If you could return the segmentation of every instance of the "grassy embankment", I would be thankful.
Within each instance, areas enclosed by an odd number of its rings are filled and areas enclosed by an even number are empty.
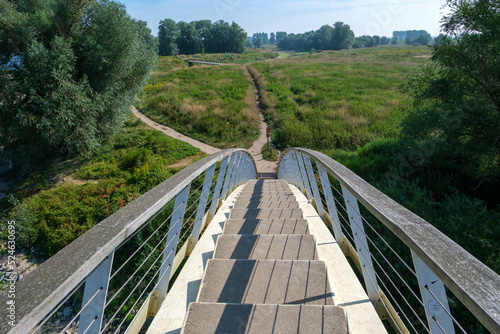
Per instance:
[[[197,156],[200,150],[145,126],[139,121],[130,121],[125,131],[115,136],[112,142],[102,147],[98,154],[89,159],[49,161],[37,171],[23,177],[10,189],[14,195],[14,200],[3,199],[0,204],[7,219],[16,221],[17,245],[28,250],[32,247],[34,255],[41,258],[49,257],[96,224],[177,172],[179,168],[168,167],[184,158]],[[0,239],[5,241],[5,229]],[[10,177],[17,177],[10,171]],[[2,218],[2,224],[7,222]]]
[[[162,124],[169,126],[182,133],[218,148],[244,147],[249,148],[259,135],[259,117],[255,102],[256,98],[253,85],[246,69],[240,65],[206,66],[196,66],[188,68],[185,62],[176,57],[162,57],[159,61],[158,67],[149,83],[140,96],[141,102],[136,106],[150,118]],[[208,55],[201,59],[211,61],[217,61],[217,55]]]

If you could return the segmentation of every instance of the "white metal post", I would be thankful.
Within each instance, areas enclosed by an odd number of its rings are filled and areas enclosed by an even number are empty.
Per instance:
[[[331,187],[327,171],[325,170],[323,166],[318,163],[317,165],[324,194],[329,214],[331,219],[335,237],[338,243],[340,244],[341,240],[344,235],[341,228],[340,221],[334,198]]]
[[[295,151],[294,151],[290,154],[292,154],[292,158],[293,164],[294,174],[298,183],[297,184],[297,185],[302,192],[306,191],[306,188],[305,181],[302,176],[299,162],[297,154],[299,154]]]
[[[454,334],[455,332],[453,322],[450,316],[450,310],[444,284],[412,250],[411,252],[417,276],[419,287],[425,308],[425,311],[431,334],[440,334],[444,332],[450,334]]]
[[[379,291],[376,274],[374,269],[362,219],[359,208],[357,199],[342,185],[342,191],[346,208],[348,214],[356,249],[358,254],[365,283],[367,289],[367,293],[375,308],[378,309],[377,296],[377,292]]]
[[[223,188],[222,193],[221,200],[225,200],[228,190],[230,182],[233,172],[237,156],[237,153],[233,153],[230,158],[229,164],[228,165]]]
[[[82,307],[89,303],[82,312],[80,316],[78,330],[78,334],[83,334],[84,332],[94,334],[100,333],[101,329],[105,305],[113,259],[114,253],[113,251],[110,255],[108,255],[87,279],[85,283],[84,294],[82,302]]]
[[[305,188],[307,199],[312,199],[313,197],[311,189],[308,178],[303,159],[302,155],[300,152],[296,152],[296,155],[300,172],[300,178],[301,178]]]
[[[159,273],[159,281],[156,289],[159,290],[159,298],[158,305],[161,305],[168,289],[172,266],[176,253],[177,246],[182,225],[189,193],[190,185],[187,185],[176,197],[173,212],[170,223],[168,234],[166,241],[166,246],[163,254],[162,263]]]
[[[241,173],[238,174],[238,178],[236,184],[236,186],[242,184],[247,177],[249,172],[249,157],[245,154],[243,154],[243,164],[241,169]]]
[[[204,216],[209,195],[212,183],[215,170],[216,164],[214,164],[208,169],[205,174],[205,178],[197,209],[195,220],[193,224],[193,230],[191,236],[197,241],[199,237],[201,230],[201,224]]]
[[[230,182],[229,189],[229,193],[231,193],[234,189],[237,177],[241,167],[243,158],[243,153],[239,152],[238,155],[232,175]]]
[[[218,177],[216,185],[214,192],[210,209],[212,216],[215,215],[215,212],[217,209],[218,202],[220,197],[219,196],[221,192],[222,186],[226,172],[226,167],[228,166],[228,162],[229,156],[227,156],[223,158],[223,159],[220,166]]]
[[[316,208],[320,217],[324,210],[321,197],[319,191],[317,183],[309,156],[303,154],[307,173],[312,190],[316,204]]]
[[[298,178],[294,171],[295,171],[294,167],[297,167],[297,165],[293,159],[296,153],[290,152],[283,158],[287,158],[286,159],[283,164],[284,165],[283,170],[283,179],[286,179],[289,183],[293,184],[298,188],[300,189],[300,185],[298,182]]]

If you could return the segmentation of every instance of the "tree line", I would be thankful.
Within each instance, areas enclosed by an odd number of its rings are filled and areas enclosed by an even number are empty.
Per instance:
[[[239,25],[234,22],[231,24],[222,20],[214,22],[206,20],[193,21],[189,23],[182,21],[177,23],[171,19],[160,20],[158,37],[159,41],[159,56],[165,56],[181,54],[212,53],[242,53],[245,49],[245,45],[247,34]]]
[[[430,34],[424,30],[394,31],[392,38],[384,36],[370,36],[366,35],[355,37],[354,33],[347,24],[340,22],[336,22],[333,26],[323,25],[319,30],[296,34],[287,34],[286,32],[268,33],[254,33],[253,36],[248,38],[246,46],[259,48],[266,44],[277,44],[280,49],[290,51],[332,50],[369,47],[375,47],[381,45],[396,44],[400,41],[404,41],[408,45],[429,45],[433,40]]]

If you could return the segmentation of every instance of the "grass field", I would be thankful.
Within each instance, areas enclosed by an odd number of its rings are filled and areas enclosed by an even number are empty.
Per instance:
[[[426,47],[381,47],[346,51],[325,52],[280,60],[252,64],[252,74],[256,80],[266,116],[274,131],[274,141],[281,149],[290,146],[300,146],[320,150],[329,150],[339,148],[350,150],[379,138],[387,138],[397,134],[407,106],[407,97],[398,90],[405,75],[411,69],[428,61],[431,52]]]
[[[150,118],[162,124],[169,126],[182,133],[206,143],[220,148],[243,147],[248,148],[259,135],[259,117],[255,102],[256,98],[252,81],[245,67],[238,65],[210,66],[196,66],[187,68],[184,62],[172,57],[162,57],[159,62],[158,68],[149,83],[140,96],[140,103],[136,106]],[[213,61],[216,59],[204,59]]]

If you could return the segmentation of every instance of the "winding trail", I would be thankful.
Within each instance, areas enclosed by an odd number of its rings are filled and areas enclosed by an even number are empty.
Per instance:
[[[273,177],[276,172],[277,162],[273,161],[268,161],[263,158],[262,152],[262,148],[267,142],[266,132],[267,124],[261,110],[259,94],[257,92],[257,87],[255,81],[251,75],[249,75],[255,90],[256,101],[255,101],[259,113],[260,121],[259,129],[261,133],[259,137],[248,150],[250,152],[256,163],[257,169],[260,177]],[[214,147],[182,134],[169,127],[158,123],[150,119],[145,115],[139,111],[133,106],[130,107],[134,115],[149,126],[167,135],[190,144],[208,154],[214,154],[222,150]]]
[[[190,137],[184,135],[178,132],[173,129],[166,126],[158,123],[150,119],[145,115],[140,112],[133,106],[130,107],[134,115],[142,121],[151,127],[169,136],[190,144],[193,146],[198,148],[204,152],[208,154],[213,154],[221,151],[221,149],[208,145]]]

